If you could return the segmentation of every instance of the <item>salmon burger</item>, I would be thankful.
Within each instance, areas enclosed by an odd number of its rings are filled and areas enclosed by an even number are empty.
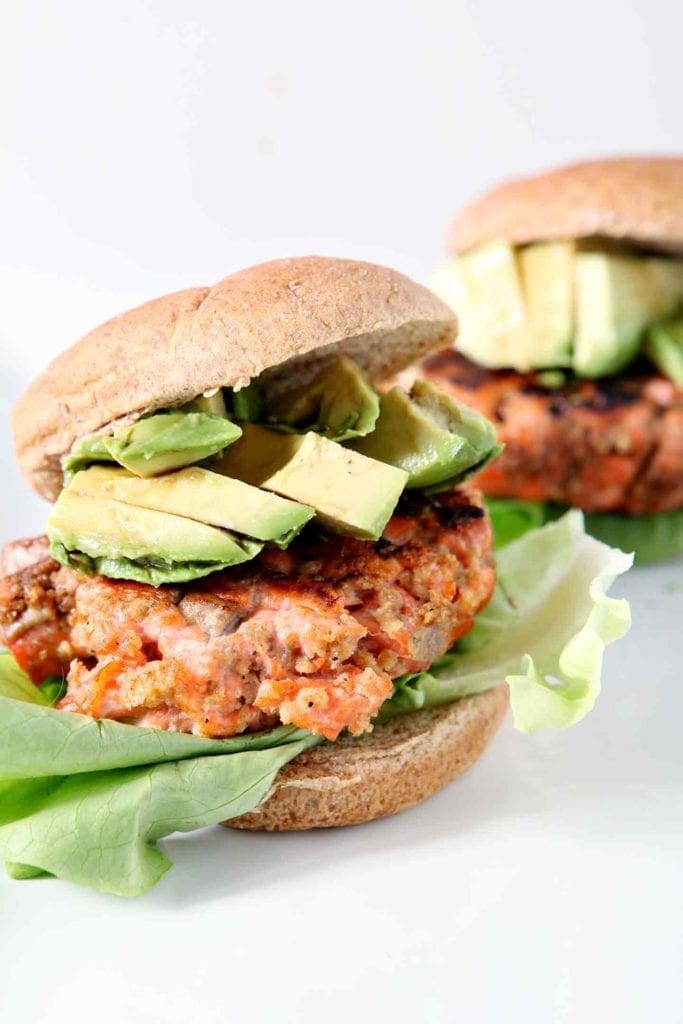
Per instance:
[[[222,822],[242,829],[285,830],[357,823],[395,813],[427,797],[474,764],[499,727],[510,699],[519,729],[572,725],[590,709],[600,687],[602,650],[628,627],[628,607],[604,592],[630,560],[585,535],[580,516],[570,515],[509,546],[496,565],[491,520],[476,482],[501,452],[492,422],[428,380],[416,380],[408,390],[394,382],[403,370],[456,341],[456,318],[440,299],[394,270],[349,260],[308,257],[274,261],[232,275],[216,284],[164,296],[110,320],[56,358],[18,400],[13,422],[17,456],[28,482],[52,506],[43,536],[6,543],[0,561],[0,691],[0,777],[11,792],[0,848],[18,878],[48,873],[128,896],[148,889],[169,865],[155,844],[162,836]]]
[[[490,502],[500,540],[573,507],[583,510],[592,533],[631,551],[643,562],[683,554],[683,160],[676,158],[626,158],[578,164],[497,187],[466,208],[454,221],[450,239],[454,257],[436,273],[435,288],[458,312],[462,323],[458,346],[427,358],[422,375],[493,421],[505,451],[478,479]]]

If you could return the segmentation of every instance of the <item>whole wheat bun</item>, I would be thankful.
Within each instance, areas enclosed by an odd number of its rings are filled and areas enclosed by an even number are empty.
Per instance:
[[[508,706],[508,687],[504,685],[436,709],[408,713],[377,726],[371,734],[356,738],[345,736],[333,744],[324,744],[305,752],[281,769],[268,795],[253,811],[223,823],[230,828],[275,831],[286,831],[357,824],[397,813],[429,797],[472,766],[489,744],[502,721]]]
[[[131,421],[148,412],[185,403],[200,394],[225,386],[240,388],[257,379],[274,388],[280,376],[303,381],[336,355],[344,354],[356,360],[373,380],[382,380],[436,348],[453,343],[457,327],[452,311],[429,291],[394,270],[357,261],[312,256],[267,262],[233,274],[211,287],[196,287],[154,299],[101,325],[55,359],[19,399],[12,416],[17,459],[31,486],[42,496],[54,501],[62,487],[60,460],[78,438],[105,430],[118,421]]]
[[[522,244],[545,239],[578,238],[603,238],[622,241],[673,254],[683,254],[683,157],[628,157],[576,163],[533,176],[509,181],[494,188],[464,208],[455,218],[449,236],[449,247],[457,254],[496,239]]]

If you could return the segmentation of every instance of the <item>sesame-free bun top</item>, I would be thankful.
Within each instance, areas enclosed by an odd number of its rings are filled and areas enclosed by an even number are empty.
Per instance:
[[[17,459],[31,486],[42,496],[54,501],[63,486],[60,460],[78,438],[105,431],[116,422],[133,420],[150,411],[180,405],[203,393],[225,386],[240,388],[257,379],[274,388],[280,378],[303,381],[325,363],[342,354],[356,360],[372,380],[381,381],[435,349],[454,343],[457,324],[451,311],[428,290],[392,269],[356,261],[313,256],[271,261],[234,273],[211,287],[195,287],[158,298],[107,321],[56,358],[25,392],[14,409],[13,424]]]
[[[500,238],[514,244],[561,238],[606,238],[674,254],[683,254],[683,157],[626,157],[576,163],[533,176],[509,181],[494,188],[464,208],[455,218],[449,236],[449,246],[456,254]]]

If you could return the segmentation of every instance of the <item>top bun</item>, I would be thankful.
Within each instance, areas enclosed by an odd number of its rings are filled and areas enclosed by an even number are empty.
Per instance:
[[[600,159],[571,165],[531,177],[514,180],[496,187],[466,207],[455,219],[449,235],[449,247],[457,254],[498,238],[518,245],[541,240],[568,238],[604,238],[629,242],[651,249],[676,254],[683,253],[683,158],[669,157]]]
[[[17,459],[31,486],[42,496],[54,501],[63,486],[60,460],[77,439],[154,410],[180,405],[203,393],[225,386],[240,388],[259,378],[267,384],[281,377],[303,381],[325,363],[342,354],[352,357],[373,380],[381,381],[437,348],[454,343],[457,327],[452,311],[429,291],[394,270],[357,261],[312,256],[271,261],[237,272],[210,287],[196,287],[152,300],[101,325],[55,359],[20,398],[12,415]]]

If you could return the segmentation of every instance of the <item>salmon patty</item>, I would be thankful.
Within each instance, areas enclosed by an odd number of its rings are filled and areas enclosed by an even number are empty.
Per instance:
[[[51,559],[44,539],[7,545],[4,555],[6,575],[0,579],[0,629],[7,645],[36,682],[60,670],[67,678],[68,689],[59,706],[70,711],[142,725],[221,738],[288,722],[334,740],[345,727],[355,734],[371,729],[371,720],[391,693],[396,676],[426,669],[472,626],[475,614],[489,601],[495,583],[489,522],[477,493],[463,487],[431,498],[407,493],[377,543],[333,535],[310,526],[285,551],[269,547],[251,562],[186,585],[160,587],[77,574]]]
[[[429,358],[422,365],[421,374],[495,423],[499,440],[506,445],[501,455],[477,477],[477,484],[490,496],[556,502],[592,512],[617,512],[629,515],[653,514],[683,508],[683,390],[645,365],[617,377],[586,381],[567,375],[564,385],[552,389],[544,385],[548,374],[483,369],[451,349]]]

